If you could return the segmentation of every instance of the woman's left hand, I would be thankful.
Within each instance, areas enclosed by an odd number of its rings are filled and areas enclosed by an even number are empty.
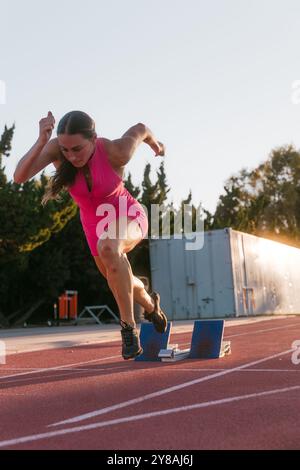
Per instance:
[[[165,156],[165,145],[162,143],[158,141],[157,141],[153,147],[152,147],[155,152],[155,156]]]

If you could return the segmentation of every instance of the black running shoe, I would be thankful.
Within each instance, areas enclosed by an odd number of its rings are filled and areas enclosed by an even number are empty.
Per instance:
[[[120,324],[122,328],[121,332],[122,338],[122,355],[125,360],[133,358],[141,354],[143,351],[142,346],[141,348],[138,332],[136,328],[129,325],[125,322],[121,320]]]
[[[144,312],[144,316],[148,321],[152,322],[157,332],[162,333],[166,332],[167,326],[167,318],[163,311],[161,310],[160,305],[160,295],[156,292],[152,292],[150,295],[154,301],[155,307],[154,306],[154,311],[150,313]]]

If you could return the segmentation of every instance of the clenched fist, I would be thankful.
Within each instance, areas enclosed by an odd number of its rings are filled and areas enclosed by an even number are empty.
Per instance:
[[[165,145],[162,143],[158,141],[156,143],[155,156],[165,156]]]
[[[55,123],[55,119],[51,112],[52,111],[49,111],[47,117],[43,118],[39,121],[39,142],[40,142],[44,145],[50,140]]]
[[[144,142],[148,144],[152,149],[155,153],[155,157],[158,156],[165,156],[165,145],[157,140],[151,136],[151,138],[147,139],[144,140]]]

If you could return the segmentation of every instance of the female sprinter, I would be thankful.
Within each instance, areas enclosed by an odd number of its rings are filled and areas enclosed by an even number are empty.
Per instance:
[[[160,307],[160,295],[154,291],[149,295],[144,288],[144,283],[134,276],[126,254],[146,237],[148,230],[148,222],[146,214],[142,207],[124,187],[123,178],[124,169],[139,145],[145,141],[154,151],[156,156],[164,156],[165,149],[163,144],[156,140],[152,132],[143,124],[139,123],[130,128],[120,139],[112,140],[97,136],[93,119],[87,114],[81,111],[72,111],[63,116],[57,127],[57,137],[50,140],[55,123],[54,115],[49,111],[47,116],[39,121],[39,137],[34,145],[19,161],[14,174],[15,183],[24,183],[51,163],[55,166],[56,172],[49,182],[42,203],[46,204],[49,199],[58,199],[60,190],[66,189],[79,207],[82,226],[92,255],[99,270],[106,279],[119,307],[122,342],[122,354],[124,359],[134,358],[142,353],[133,313],[133,300],[143,306],[146,312],[144,317],[153,323],[156,330],[162,334],[167,328],[167,319]]]

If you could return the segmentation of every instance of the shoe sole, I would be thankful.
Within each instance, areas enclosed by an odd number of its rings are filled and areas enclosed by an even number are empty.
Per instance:
[[[165,321],[161,321],[161,322],[154,324],[156,323],[152,322],[156,331],[161,334],[163,334],[167,329],[167,318],[163,312],[161,310],[160,314],[162,318],[163,317]]]
[[[158,310],[157,315],[162,317],[163,320],[155,324],[155,322],[152,322],[157,332],[162,334],[163,333],[166,331],[168,321],[166,316],[160,307],[160,295],[159,293],[154,291],[150,295],[155,302],[155,303],[158,307]],[[148,321],[153,321],[151,320],[150,320]]]
[[[142,354],[143,353],[143,349],[141,348],[136,354],[128,356],[122,356],[124,360],[132,359]]]

